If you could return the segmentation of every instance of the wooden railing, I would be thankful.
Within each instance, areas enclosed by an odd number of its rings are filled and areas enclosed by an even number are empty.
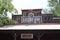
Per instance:
[[[21,23],[41,23],[42,21],[42,16],[34,16],[34,17],[22,16],[21,19]]]

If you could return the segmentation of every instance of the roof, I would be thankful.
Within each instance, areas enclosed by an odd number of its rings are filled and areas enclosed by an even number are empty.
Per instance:
[[[60,19],[60,17],[53,17],[53,19]]]
[[[41,13],[44,14],[53,14],[51,13]]]
[[[15,16],[19,15],[19,16],[23,14],[11,14]]]
[[[26,11],[33,10],[43,10],[41,9],[22,9],[22,11]]]

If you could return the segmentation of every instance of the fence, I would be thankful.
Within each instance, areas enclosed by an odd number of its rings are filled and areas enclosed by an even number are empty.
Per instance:
[[[41,23],[42,21],[42,16],[34,16],[34,17],[22,16],[21,19],[21,23]]]

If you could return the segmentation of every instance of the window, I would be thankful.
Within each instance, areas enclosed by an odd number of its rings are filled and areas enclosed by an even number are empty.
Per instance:
[[[28,13],[28,17],[34,17],[34,13]]]
[[[21,34],[21,39],[33,39],[33,34]]]

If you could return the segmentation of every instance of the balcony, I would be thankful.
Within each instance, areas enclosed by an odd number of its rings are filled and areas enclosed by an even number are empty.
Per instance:
[[[34,17],[22,16],[21,19],[21,23],[26,23],[24,24],[28,23],[28,24],[32,23],[36,24],[37,23],[41,23],[42,21],[42,16],[34,16]]]

